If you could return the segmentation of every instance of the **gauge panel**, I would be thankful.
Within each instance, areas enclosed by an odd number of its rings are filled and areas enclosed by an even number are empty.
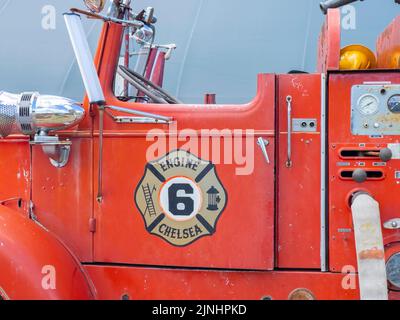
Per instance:
[[[400,135],[400,84],[385,84],[357,85],[352,87],[351,104],[351,129],[353,135],[382,136],[393,135]]]

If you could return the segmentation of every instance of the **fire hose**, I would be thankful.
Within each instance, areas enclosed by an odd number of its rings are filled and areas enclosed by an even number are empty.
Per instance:
[[[385,262],[385,255],[383,241],[379,204],[370,194],[363,192],[359,192],[353,195],[351,202],[351,207],[353,219],[356,247],[358,270],[358,274],[361,300],[388,300],[387,278]]]

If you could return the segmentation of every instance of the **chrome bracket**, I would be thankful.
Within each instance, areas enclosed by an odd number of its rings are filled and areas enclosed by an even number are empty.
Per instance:
[[[41,133],[34,136],[34,140],[30,141],[30,145],[34,146],[35,145],[42,146],[43,151],[49,158],[50,162],[54,167],[59,168],[65,167],[67,164],[69,159],[72,142],[68,139],[61,141],[58,136],[49,136],[43,133]]]

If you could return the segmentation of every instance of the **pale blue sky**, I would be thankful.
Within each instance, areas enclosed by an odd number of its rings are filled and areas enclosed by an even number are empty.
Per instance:
[[[137,11],[140,7],[154,6],[159,20],[157,26],[157,43],[175,43],[179,46],[167,66],[165,87],[172,93],[178,95],[181,100],[191,102],[201,102],[204,92],[217,92],[219,102],[235,102],[240,103],[250,100],[255,93],[257,73],[263,72],[276,73],[284,73],[292,69],[303,69],[312,73],[315,69],[317,40],[324,17],[319,9],[318,0],[176,0],[136,0],[134,7]],[[0,89],[16,92],[27,90],[37,90],[43,93],[62,95],[80,100],[83,95],[83,88],[66,32],[62,15],[69,7],[82,7],[81,0],[0,0],[0,33],[2,40],[2,48],[0,52]],[[400,6],[394,4],[394,0],[366,0],[355,5],[357,11],[356,30],[343,30],[343,45],[351,43],[361,43],[374,48],[376,37],[395,16],[400,13]],[[56,9],[56,29],[46,31],[41,27],[42,15],[41,11],[44,5],[53,5]],[[95,49],[100,23],[91,21],[84,23],[91,46]]]

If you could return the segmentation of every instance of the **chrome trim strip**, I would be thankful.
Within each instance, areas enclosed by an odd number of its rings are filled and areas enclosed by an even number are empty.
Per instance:
[[[153,118],[143,117],[131,117],[115,116],[113,118],[116,123],[120,123],[127,124],[132,123],[132,124],[136,123],[145,124],[158,124],[158,123],[162,124],[166,124],[170,123],[164,120],[158,120]]]
[[[105,108],[120,112],[121,112],[138,116],[141,116],[154,119],[157,120],[163,121],[169,123],[173,121],[174,120],[170,117],[163,116],[138,110],[125,108],[116,106],[108,105],[106,105]]]
[[[327,195],[326,176],[326,160],[327,156],[326,141],[326,123],[327,119],[326,112],[326,75],[322,73],[321,78],[321,189],[320,218],[321,222],[320,245],[321,271],[326,272],[328,271],[326,246],[327,244],[327,236],[326,205]]]
[[[292,118],[291,119],[292,111],[292,100],[293,102],[292,95],[291,97],[290,95],[286,97],[287,107],[287,119],[288,123],[287,125],[288,129],[287,146],[287,156],[286,167],[291,169],[292,165]]]

